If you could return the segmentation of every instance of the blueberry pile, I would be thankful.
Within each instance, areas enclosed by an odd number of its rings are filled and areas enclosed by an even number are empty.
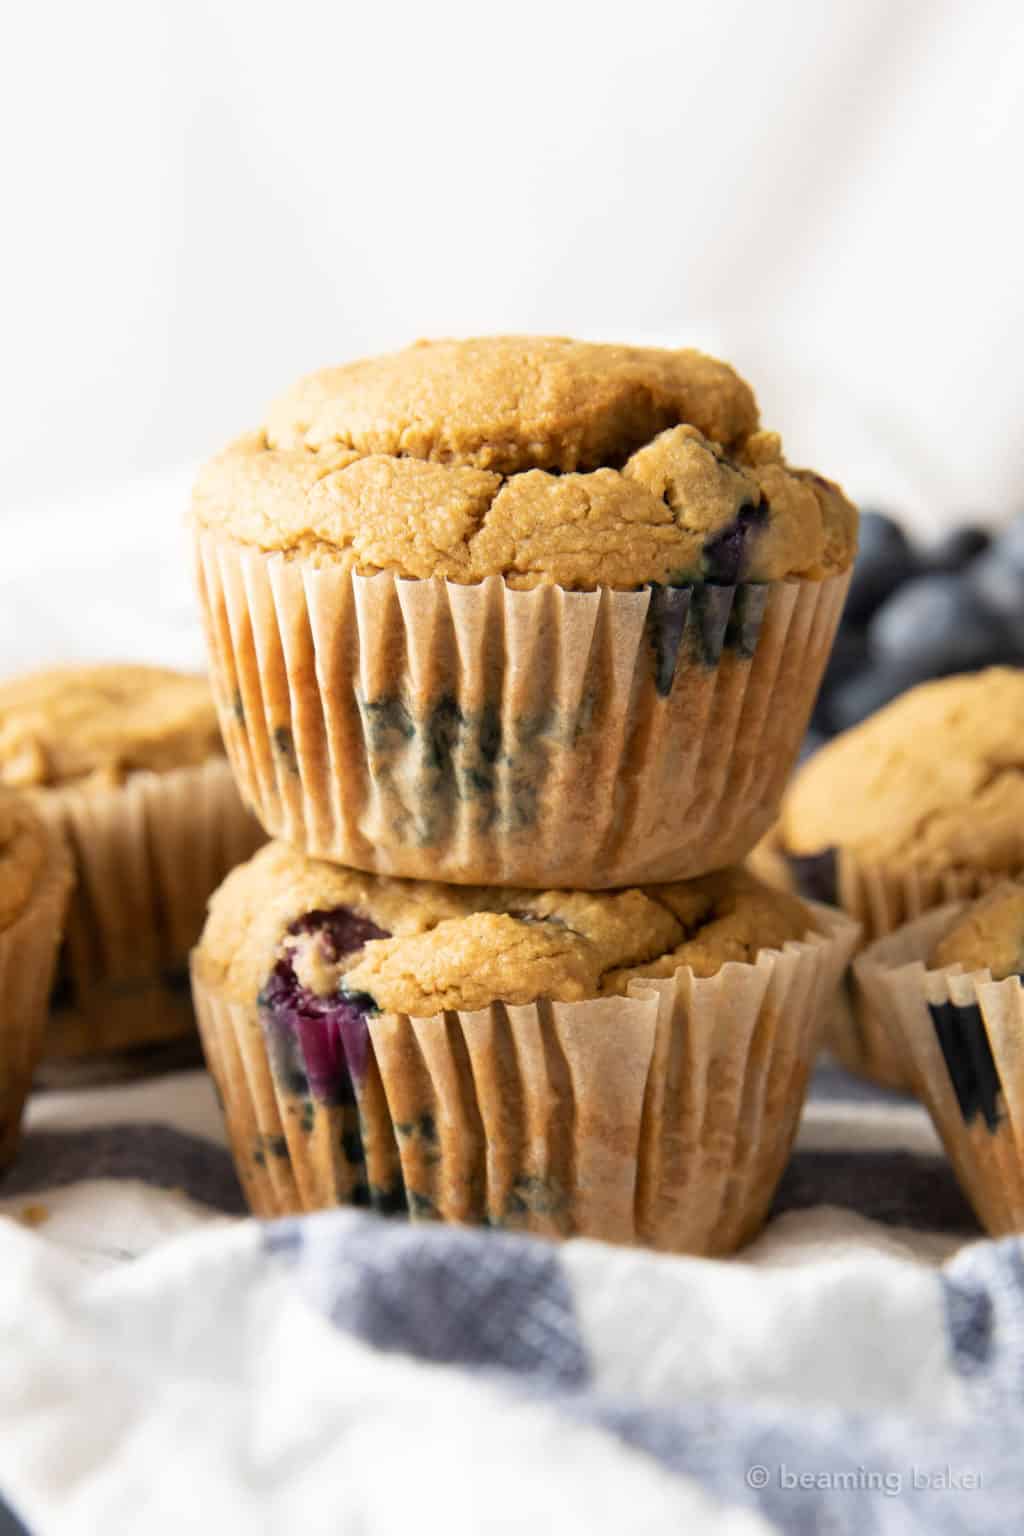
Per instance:
[[[1024,513],[995,535],[975,526],[963,526],[928,547],[915,547],[897,522],[879,511],[866,511],[861,515],[860,548],[842,622],[816,705],[804,750],[806,756],[834,734],[855,725],[912,686],[933,678],[999,664],[1024,664]]]

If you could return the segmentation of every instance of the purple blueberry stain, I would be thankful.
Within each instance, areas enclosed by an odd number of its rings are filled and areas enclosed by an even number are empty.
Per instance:
[[[951,1001],[928,1005],[934,1029],[963,1120],[968,1126],[980,1115],[989,1133],[995,1134],[1003,1118],[1002,1085],[983,1016],[977,1004],[959,1005]]]
[[[648,633],[653,652],[656,689],[660,697],[667,697],[672,689],[680,647],[690,609],[691,588],[683,585],[666,586],[651,582],[647,623]]]
[[[735,585],[744,579],[749,561],[750,547],[757,534],[768,523],[769,509],[765,502],[741,507],[735,518],[704,544],[702,560],[705,579],[708,583],[727,586]]]
[[[366,1075],[369,1051],[368,1017],[378,1010],[372,998],[363,993],[346,993],[343,982],[333,994],[321,995],[303,985],[295,971],[293,950],[286,944],[258,999],[274,1074],[289,1093],[330,1104],[352,1104]],[[288,937],[314,936],[330,965],[362,949],[369,941],[388,938],[390,933],[346,907],[308,912],[287,929]]]

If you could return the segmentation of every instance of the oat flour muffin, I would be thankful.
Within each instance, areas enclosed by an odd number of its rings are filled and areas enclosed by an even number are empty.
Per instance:
[[[729,367],[698,353],[593,345],[553,337],[432,342],[310,376],[272,407],[261,429],[239,440],[202,472],[193,499],[200,590],[224,738],[243,794],[269,830],[313,854],[382,873],[453,881],[595,888],[678,878],[739,861],[769,824],[797,750],[835,629],[856,545],[856,512],[831,482],[785,464],[777,436],[760,430],[752,391]]]
[[[1024,870],[1024,760],[1020,745],[1020,725],[1024,718],[1024,669],[996,668],[971,675],[951,677],[919,686],[817,752],[798,772],[784,798],[777,839],[799,891],[810,897],[839,904],[862,924],[866,941],[880,937],[930,909],[981,892],[996,881]],[[829,1042],[848,1066],[882,1081],[905,1085],[909,1081],[885,1028],[856,1002],[846,1029],[832,1031]]]
[[[207,896],[226,872],[263,840],[258,827],[241,803],[225,759],[208,683],[200,677],[140,666],[62,667],[0,682],[0,783],[25,789],[70,848],[77,876],[47,1044],[49,1054],[74,1057],[188,1035],[194,1027],[187,980],[187,955],[201,928]]]
[[[875,1015],[885,1020],[918,1093],[929,1110],[961,1184],[982,1223],[993,1236],[1024,1230],[1024,905],[1024,884],[1005,880],[968,905],[960,903],[935,909],[872,944],[856,961],[857,984]]]
[[[307,859],[284,843],[272,843],[228,877],[211,901],[209,919],[193,961],[193,985],[206,1054],[222,1096],[239,1173],[254,1211],[268,1215],[353,1201],[418,1217],[519,1227],[555,1235],[579,1233],[688,1251],[728,1252],[762,1222],[792,1142],[824,1009],[851,952],[857,929],[835,915],[769,890],[735,869],[690,882],[605,893],[516,891],[399,881]]]
[[[15,1156],[22,1111],[42,1048],[47,1006],[72,878],[70,861],[61,840],[25,798],[0,788],[0,1170]]]

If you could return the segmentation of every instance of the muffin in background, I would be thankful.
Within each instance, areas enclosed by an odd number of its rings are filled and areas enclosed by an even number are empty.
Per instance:
[[[48,1003],[72,878],[71,863],[62,841],[24,797],[0,788],[0,1170],[13,1159],[18,1143],[23,1108],[43,1046]]]
[[[91,1056],[186,1036],[195,1031],[187,979],[187,956],[202,926],[208,895],[232,866],[249,855],[264,838],[239,798],[225,758],[209,687],[204,678],[151,667],[113,664],[52,669],[0,681],[0,783],[26,791],[71,852],[76,878],[46,1044],[47,1056]]]
[[[785,867],[794,888],[807,897],[837,904],[862,925],[866,943],[891,932],[933,908],[979,894],[998,881],[1024,871],[1024,781],[1019,736],[1024,713],[1024,669],[994,668],[923,684],[819,750],[797,772],[784,798],[778,826],[753,859],[762,876]],[[826,1039],[830,1048],[852,1070],[891,1086],[912,1087],[911,1077],[884,1023],[854,988],[851,1008],[840,1009]]]
[[[760,431],[753,393],[729,366],[695,352],[594,345],[558,338],[494,337],[429,343],[311,375],[272,407],[262,428],[237,442],[202,471],[193,499],[198,581],[222,731],[241,791],[269,832],[316,856],[378,873],[455,882],[593,889],[676,879],[739,862],[770,824],[800,745],[836,627],[856,546],[856,511],[828,480],[786,464],[777,435]]]
[[[877,1016],[884,1019],[920,1097],[927,1106],[959,1180],[980,1221],[994,1237],[1024,1230],[1024,987],[1024,883],[1003,881],[971,904],[954,903],[932,911],[869,946],[854,964],[859,987]]]
[[[841,916],[768,890],[743,871],[724,871],[692,882],[596,893],[475,888],[393,880],[315,861],[276,841],[230,875],[214,897],[191,972],[206,1057],[220,1091],[237,1168],[253,1211],[265,1217],[352,1202],[425,1220],[479,1223],[557,1236],[579,1235],[695,1253],[728,1253],[752,1236],[763,1221],[792,1144],[824,1015],[856,941],[857,927]]]

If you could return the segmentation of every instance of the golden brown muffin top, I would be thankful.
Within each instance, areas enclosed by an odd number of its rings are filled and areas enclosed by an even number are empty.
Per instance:
[[[14,787],[39,788],[75,785],[118,785],[133,771],[146,770],[161,772],[199,763],[224,751],[207,678],[148,666],[111,664],[54,668],[0,681],[0,782]]]
[[[785,465],[777,435],[760,432],[754,394],[729,366],[697,352],[591,344],[562,338],[505,336],[463,341],[421,342],[400,352],[314,373],[273,405],[261,430],[240,439],[201,472],[192,501],[195,522],[258,548],[354,569],[473,584],[495,575],[522,589],[549,582],[577,589],[797,577],[822,578],[847,568],[856,550],[856,512],[831,482]]]
[[[994,668],[976,674],[948,678],[919,686],[818,751],[798,772],[783,802],[780,835],[787,852],[802,855],[833,847],[852,849],[865,862],[895,862],[934,871],[951,869],[1013,871],[1024,867],[1024,748],[1020,739],[1024,713],[1024,669]]]
[[[282,842],[272,842],[230,874],[211,899],[208,919],[198,950],[200,973],[207,984],[246,1004],[258,998],[275,966],[285,958],[302,986],[320,997],[338,993],[366,995],[381,1010],[426,1017],[444,1009],[473,1010],[497,1001],[528,1003],[542,997],[568,1002],[625,992],[633,977],[667,977],[687,965],[699,976],[713,976],[727,961],[752,962],[760,950],[803,938],[813,925],[808,909],[796,898],[768,890],[743,870],[730,870],[688,882],[600,893],[518,891],[389,879],[309,859]],[[337,913],[342,908],[344,922],[368,923],[383,934],[343,953],[327,938],[327,927],[307,915]]]
[[[45,863],[49,842],[45,825],[26,797],[0,789],[0,933],[8,928],[21,917],[32,899]]]
[[[935,947],[930,961],[934,969],[960,964],[967,973],[988,969],[996,981],[1024,971],[1024,882],[1007,881],[999,884],[969,906],[953,927]]]

